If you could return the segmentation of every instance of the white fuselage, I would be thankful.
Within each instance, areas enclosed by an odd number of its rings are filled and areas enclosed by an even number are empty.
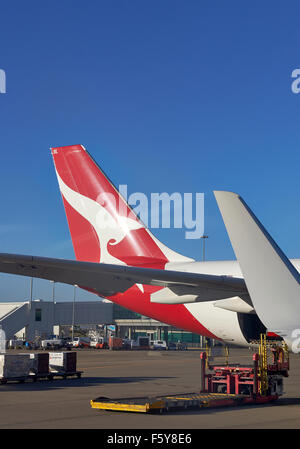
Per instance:
[[[184,305],[196,319],[212,333],[226,342],[245,346],[249,345],[242,331],[238,315],[235,311],[227,310],[216,307],[216,301],[204,301]],[[230,276],[240,278],[244,278],[237,260],[229,261],[212,261],[196,262],[170,263],[166,265],[165,270],[184,271],[193,273]],[[300,270],[300,259],[291,259],[291,262],[299,272]]]

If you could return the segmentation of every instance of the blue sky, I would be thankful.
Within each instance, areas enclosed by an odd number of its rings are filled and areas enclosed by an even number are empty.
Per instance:
[[[233,190],[241,194],[289,257],[300,257],[299,225],[300,97],[291,91],[291,71],[300,67],[299,48],[299,2],[290,1],[286,7],[282,1],[203,1],[153,0],[77,1],[9,1],[1,5],[0,24],[0,69],[5,70],[7,78],[7,94],[0,94],[1,207],[0,222],[0,251],[66,258],[74,257],[68,229],[48,147],[81,143],[85,146],[116,185],[127,184],[129,192],[205,192],[205,232],[208,236],[207,259],[233,259],[234,255],[212,193],[214,189]],[[194,258],[201,259],[201,241],[184,239],[185,230],[155,230],[155,235],[172,248]],[[0,300],[17,300],[29,297],[29,279],[1,274]],[[46,299],[51,296],[51,287],[47,281],[35,281],[34,296]],[[56,294],[61,300],[72,296],[72,287],[59,285]],[[80,293],[79,298],[91,298],[90,294]]]

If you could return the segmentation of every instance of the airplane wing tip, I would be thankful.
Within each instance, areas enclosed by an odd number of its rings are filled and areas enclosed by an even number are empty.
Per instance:
[[[216,200],[220,200],[231,197],[232,198],[239,198],[240,196],[240,195],[234,192],[230,191],[218,191],[214,190],[213,192],[215,196]]]
[[[82,149],[82,150],[86,151],[85,147],[81,144],[77,144],[75,145],[71,145],[56,147],[50,147],[50,151],[55,154],[59,151],[77,150],[77,151]]]

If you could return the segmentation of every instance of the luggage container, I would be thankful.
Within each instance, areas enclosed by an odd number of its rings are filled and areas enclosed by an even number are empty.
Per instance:
[[[66,373],[71,372],[76,372],[77,356],[76,352],[72,352],[67,351],[63,352],[50,352],[49,355],[49,367],[51,372],[62,372]]]
[[[49,353],[45,352],[41,353],[33,353],[29,354],[31,362],[30,374],[43,375],[45,375],[49,373]]]
[[[110,336],[109,339],[109,349],[112,350],[121,350],[123,347],[123,340],[120,338],[114,336]]]
[[[133,341],[131,345],[131,349],[136,350],[149,350],[150,348],[150,341],[149,337],[141,336],[139,336],[136,341]]]
[[[0,379],[19,378],[24,377],[26,378],[29,374],[31,366],[31,360],[29,354],[0,354]]]

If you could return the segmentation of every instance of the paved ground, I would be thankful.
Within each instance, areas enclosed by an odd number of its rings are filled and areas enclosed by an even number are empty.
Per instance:
[[[116,397],[126,397],[161,394],[172,394],[197,391],[199,384],[199,351],[178,352],[174,351],[160,352],[131,352],[78,350],[78,369],[85,371],[82,379],[43,381],[33,383],[0,385],[1,406],[0,411],[0,429],[17,428],[56,429],[60,428],[141,429],[169,429],[232,428],[300,428],[300,356],[292,355],[290,377],[285,380],[285,395],[274,404],[263,406],[250,406],[239,408],[216,409],[159,415],[148,415],[99,411],[91,409],[89,401],[99,396]],[[231,359],[240,362],[251,363],[251,352],[247,350],[235,349],[231,351]]]

